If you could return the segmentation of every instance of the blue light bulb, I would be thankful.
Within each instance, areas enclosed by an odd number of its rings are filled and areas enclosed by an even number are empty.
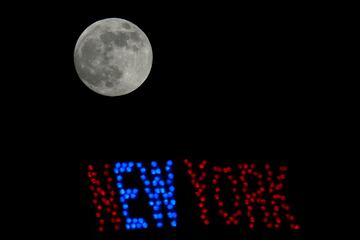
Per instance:
[[[153,161],[152,160],[151,165],[152,167],[156,167],[157,166],[157,162]]]
[[[126,224],[126,229],[129,230],[130,229],[130,225],[128,224]]]
[[[174,186],[170,186],[169,190],[172,192],[176,191],[175,190],[175,187]]]
[[[176,227],[177,224],[176,221],[172,221],[171,224],[172,227]]]
[[[162,180],[158,182],[160,183],[159,184],[162,186],[166,185],[164,184],[166,183]]]
[[[131,172],[132,168],[128,167],[126,169],[127,172]]]
[[[144,219],[143,218],[139,218],[141,219],[138,219],[139,223],[143,224],[144,223]]]
[[[163,226],[164,225],[160,222],[156,224],[158,225],[157,226],[158,228],[162,228]]]
[[[147,223],[143,223],[143,228],[145,228],[145,230],[148,226],[148,224]]]
[[[165,169],[165,171],[169,172],[171,169],[168,165]]]
[[[169,173],[168,176],[169,179],[173,179],[174,178],[174,174],[173,173]]]
[[[115,165],[116,168],[120,168],[121,166],[119,162],[118,161]]]
[[[142,168],[142,163],[138,163],[136,164],[138,168]]]
[[[124,209],[123,214],[124,216],[128,216],[128,211],[125,211]]]
[[[157,170],[156,168],[156,174],[161,174],[161,171],[159,167]]]
[[[121,181],[123,179],[121,175],[118,175],[117,178],[118,181]]]
[[[173,165],[173,161],[172,160],[168,160],[167,163],[168,166],[172,166]]]
[[[130,161],[129,166],[131,169],[134,165],[134,163],[132,162],[131,163]]]
[[[123,189],[121,189],[120,192],[121,195],[125,194],[125,190]]]
[[[129,217],[126,221],[126,223],[130,224],[132,221]]]
[[[128,207],[128,204],[124,204],[123,207],[123,209],[128,209],[129,205]]]
[[[145,168],[141,168],[140,171],[141,173],[145,173],[146,171],[146,169]]]
[[[133,223],[137,223],[138,221],[137,217],[136,219],[135,217],[133,220]]]
[[[169,211],[168,216],[170,219],[175,219],[176,217],[176,213],[174,212],[170,212]]]
[[[131,228],[134,229],[136,228],[136,226],[133,222],[133,224],[131,224]]]
[[[122,184],[121,183],[117,183],[117,187],[120,188],[122,188]]]

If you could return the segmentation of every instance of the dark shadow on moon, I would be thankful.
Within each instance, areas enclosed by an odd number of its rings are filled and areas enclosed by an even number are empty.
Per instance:
[[[86,64],[90,65],[93,60],[100,54],[100,49],[97,48],[98,44],[97,44],[96,40],[92,39],[88,39],[84,44],[81,50],[82,50],[82,59]]]
[[[122,22],[122,27],[126,29],[131,29],[131,25],[129,23],[125,22],[123,24]]]
[[[131,40],[136,43],[138,44],[140,43],[143,47],[143,43],[141,38],[138,32],[137,31],[131,32],[119,32],[115,33],[107,31],[100,35],[100,40],[104,43],[105,47],[105,52],[111,51],[112,48],[111,43],[114,43],[116,46],[120,47],[124,47],[128,49],[132,49],[133,51],[137,52],[141,49],[139,47],[134,45],[130,47],[128,44],[128,40]]]
[[[128,33],[121,32],[117,32],[116,34],[112,32],[108,32],[108,31],[100,35],[100,38],[106,46],[112,43],[113,42],[116,46],[123,47],[128,46],[127,41],[129,38]]]
[[[142,41],[141,40],[139,33],[136,31],[132,32],[130,32],[130,37],[133,41],[138,42]]]

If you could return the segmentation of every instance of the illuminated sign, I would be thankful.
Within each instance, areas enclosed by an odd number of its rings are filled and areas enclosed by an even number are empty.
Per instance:
[[[289,205],[284,191],[287,166],[274,166],[270,164],[250,163],[239,163],[233,166],[221,166],[213,165],[207,161],[195,162],[185,160],[179,163],[193,189],[193,195],[187,197],[195,198],[199,211],[193,213],[205,227],[221,223],[225,225],[234,226],[246,223],[248,229],[252,230],[261,227],[269,229],[279,229],[286,228],[290,230],[297,231],[300,227]],[[87,164],[87,172],[95,215],[97,219],[99,232],[114,231],[134,231],[152,229],[161,229],[166,228],[175,229],[179,227],[179,211],[177,203],[177,186],[175,170],[179,165],[170,160],[161,162],[157,161],[144,162],[136,161],[129,161],[101,164]]]

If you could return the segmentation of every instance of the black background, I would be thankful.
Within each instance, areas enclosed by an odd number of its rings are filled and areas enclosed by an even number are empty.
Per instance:
[[[310,60],[315,56],[310,54],[315,30],[310,18],[311,13],[302,6],[261,4],[250,6],[232,5],[220,2],[197,4],[192,3],[126,4],[122,2],[110,2],[99,5],[82,4],[66,6],[46,3],[39,5],[24,6],[24,15],[5,26],[9,43],[6,48],[10,53],[14,49],[22,51],[24,65],[13,64],[5,70],[11,80],[4,82],[3,93],[6,113],[4,119],[7,123],[7,142],[12,145],[10,158],[24,165],[19,171],[32,176],[26,179],[32,196],[23,210],[29,211],[30,221],[34,215],[42,216],[35,224],[48,237],[60,234],[68,236],[76,235],[80,239],[94,239],[93,215],[83,209],[79,212],[79,192],[86,194],[82,181],[88,180],[80,177],[82,162],[87,160],[112,161],[119,159],[173,159],[181,162],[184,158],[207,159],[219,163],[223,160],[250,161],[257,159],[263,161],[286,160],[290,167],[291,189],[295,207],[301,216],[302,234],[306,234],[305,201],[306,177],[308,167],[316,157],[311,152],[316,146],[317,133],[314,129],[314,113],[318,109],[313,96],[317,86],[316,77],[310,74],[313,64]],[[92,92],[78,79],[73,62],[73,52],[77,39],[85,28],[97,20],[110,17],[124,18],[138,25],[147,35],[152,45],[154,57],[151,73],[143,85],[133,93],[120,97],[109,98]],[[219,236],[225,232],[230,235],[232,229],[212,228]],[[210,229],[201,229],[193,234],[195,238]],[[9,62],[16,62],[18,55],[10,54]]]

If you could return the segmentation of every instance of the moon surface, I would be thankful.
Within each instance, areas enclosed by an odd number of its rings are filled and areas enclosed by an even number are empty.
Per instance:
[[[147,78],[151,70],[153,57],[150,41],[142,30],[134,24],[126,20],[118,18],[110,18],[98,21],[89,26],[80,36],[75,46],[74,57],[75,68],[78,75],[85,85],[97,93],[107,96],[119,96],[127,94],[138,88]]]

